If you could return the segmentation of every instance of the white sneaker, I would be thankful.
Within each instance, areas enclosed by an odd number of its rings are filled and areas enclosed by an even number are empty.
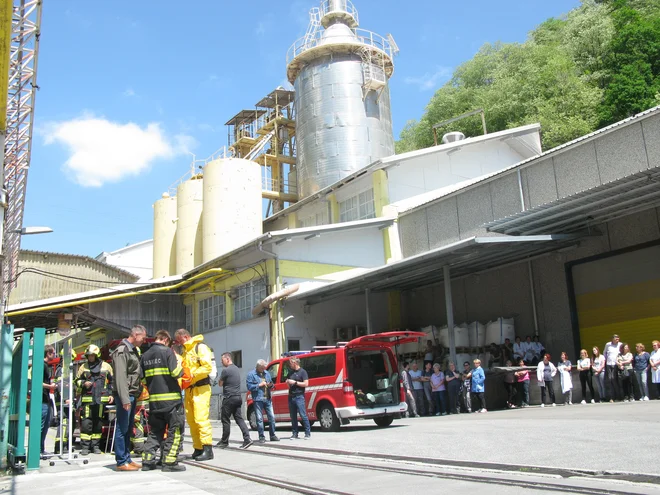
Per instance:
[[[591,404],[595,404],[595,400],[593,399],[591,399]]]
[[[569,403],[569,405],[573,405],[572,401],[569,401],[568,405]]]
[[[554,407],[556,407],[556,404],[554,403],[551,405]]]
[[[635,402],[636,401],[633,397],[632,399],[631,397],[630,402]]]
[[[624,399],[623,401],[624,403],[628,403],[628,399]]]
[[[545,404],[542,403],[541,406],[543,409],[545,406]]]
[[[484,408],[479,412],[483,413],[487,413],[487,409]]]
[[[587,401],[583,400],[582,399],[581,404],[586,404],[586,402]]]
[[[646,396],[642,399],[645,401],[649,401],[649,397],[647,396]]]

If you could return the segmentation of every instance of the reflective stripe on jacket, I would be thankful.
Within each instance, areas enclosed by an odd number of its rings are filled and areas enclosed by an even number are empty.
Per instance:
[[[158,412],[169,411],[178,405],[182,404],[181,389],[178,382],[178,378],[183,375],[183,369],[177,362],[174,352],[168,347],[156,342],[150,348],[141,358],[141,362],[149,395],[149,408],[150,412]]]

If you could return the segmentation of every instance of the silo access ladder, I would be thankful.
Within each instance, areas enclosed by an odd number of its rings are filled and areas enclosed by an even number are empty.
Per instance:
[[[253,149],[244,157],[248,160],[253,160],[259,155],[266,145],[272,139],[275,134],[275,130],[272,130],[267,134],[262,137],[257,143]]]

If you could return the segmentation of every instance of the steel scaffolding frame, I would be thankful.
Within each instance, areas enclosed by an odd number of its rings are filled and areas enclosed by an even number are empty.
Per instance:
[[[9,67],[9,77],[7,101],[7,124],[5,142],[4,173],[4,186],[7,200],[4,235],[3,285],[2,290],[3,301],[7,301],[9,292],[15,287],[21,238],[20,231],[22,227],[27,180],[31,154],[35,98],[38,87],[36,83],[38,54],[42,6],[42,0],[15,0],[13,10]]]

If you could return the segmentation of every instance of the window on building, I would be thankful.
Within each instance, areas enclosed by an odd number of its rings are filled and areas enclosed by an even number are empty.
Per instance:
[[[188,331],[192,333],[193,318],[192,317],[192,304],[187,304],[183,307],[185,307],[185,323],[186,327],[185,327]]]
[[[339,203],[340,221],[343,222],[374,218],[375,214],[374,193],[372,188],[359,194]]]
[[[309,216],[301,220],[301,227],[304,228],[318,226],[327,224],[327,212],[321,212],[314,215]]]
[[[226,326],[225,301],[224,296],[218,295],[199,301],[198,305],[199,311],[199,333],[205,333],[210,332]]]
[[[236,291],[236,297],[233,302],[234,322],[239,322],[252,318],[252,308],[261,302],[266,296],[266,285],[264,281],[258,280],[233,289]]]
[[[300,340],[296,339],[289,339],[287,345],[288,351],[300,351]]]
[[[242,368],[242,352],[243,351],[240,350],[236,351],[231,351],[231,357],[233,364],[237,366],[238,368]]]

